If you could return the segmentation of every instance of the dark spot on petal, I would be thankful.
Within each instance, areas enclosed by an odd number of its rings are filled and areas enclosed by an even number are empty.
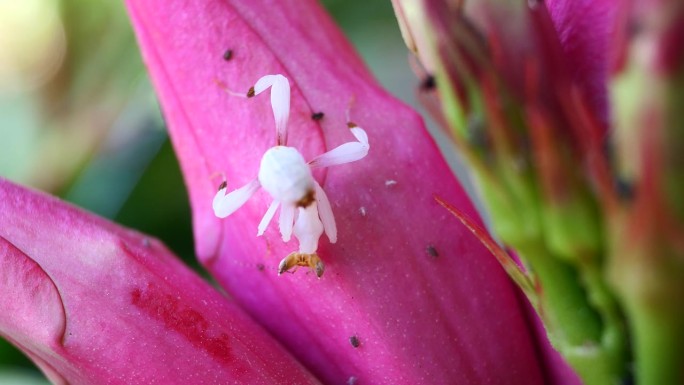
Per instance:
[[[420,89],[423,91],[429,91],[435,88],[436,84],[434,75],[427,75],[423,80],[420,85]]]
[[[314,265],[315,267],[314,271],[315,271],[317,277],[320,278],[323,274],[325,270],[325,267],[323,263],[319,258],[318,261],[316,261]],[[317,257],[314,253],[314,255],[317,259]]]
[[[359,338],[355,335],[354,335],[349,338],[349,341],[352,346],[352,347],[357,348],[360,346],[360,342]]]
[[[351,122],[347,122],[347,126],[350,130],[351,129],[359,126],[355,123],[350,121]]]
[[[311,118],[315,121],[319,121],[324,118],[324,113],[322,112],[316,112],[311,115]]]
[[[248,91],[246,96],[249,98],[253,97],[255,94],[255,92],[254,87],[250,87],[250,89]]]
[[[225,51],[223,55],[223,59],[226,61],[230,61],[232,59],[233,55],[233,50],[231,49],[229,49]]]
[[[266,266],[262,263],[257,263],[256,268],[257,266],[257,270],[262,271],[264,271],[265,267]]]
[[[430,257],[435,258],[439,257],[439,254],[436,249],[433,245],[428,245],[426,249],[426,252]]]
[[[220,191],[226,188],[227,186],[227,181],[224,181],[219,185],[218,190],[219,191]]]
[[[296,202],[296,206],[305,208],[312,204],[315,200],[315,194],[314,190],[309,190],[304,197],[303,197],[298,201]]]

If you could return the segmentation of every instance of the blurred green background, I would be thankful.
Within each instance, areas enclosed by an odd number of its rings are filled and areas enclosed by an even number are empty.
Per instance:
[[[69,0],[0,0],[0,175],[13,181],[52,193],[100,215],[159,238],[191,266],[204,275],[194,259],[189,207],[185,189],[175,156],[165,134],[165,128],[121,1]],[[328,0],[323,2],[379,79],[394,95],[415,106],[418,81],[409,68],[407,50],[403,42],[389,1]],[[4,340],[0,340],[0,384],[42,384],[46,382],[29,361]],[[458,174],[463,174],[453,151],[446,151]],[[440,144],[449,142],[440,139],[441,133],[432,129]],[[165,194],[157,193],[162,185]]]

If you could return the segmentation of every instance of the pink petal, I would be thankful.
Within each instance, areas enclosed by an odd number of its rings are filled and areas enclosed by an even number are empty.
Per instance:
[[[619,2],[611,0],[549,0],[545,2],[552,19],[565,55],[564,60],[571,71],[572,80],[579,83],[583,93],[593,107],[593,112],[605,122],[608,118],[608,105],[607,84],[610,67],[615,54],[613,44]]]
[[[418,116],[379,88],[326,14],[311,1],[190,1],[128,0],[128,8],[160,99],[190,191],[198,256],[219,281],[247,310],[328,383],[344,384],[353,377],[360,383],[418,384],[433,383],[541,384],[543,380],[532,336],[516,292],[495,259],[432,198],[437,194],[476,218],[474,209],[441,157]],[[271,199],[261,192],[227,220],[214,218],[210,204],[219,181],[211,176],[224,171],[230,182],[240,185],[256,175],[261,155],[273,144],[273,125],[268,98],[241,99],[224,92],[217,82],[225,83],[230,90],[244,90],[262,75],[277,73],[287,76],[293,88],[288,141],[309,159],[350,140],[344,113],[352,100],[351,119],[367,130],[372,149],[366,159],[320,172],[317,176],[330,199],[338,224],[338,242],[333,245],[323,239],[318,250],[327,267],[321,280],[303,270],[277,277],[277,261],[296,249],[294,241],[284,245],[275,228],[270,227],[260,239],[253,234]],[[221,56],[226,49],[233,49],[233,58],[226,63]],[[310,119],[313,112],[325,112],[325,118],[319,122]]]
[[[237,307],[229,302],[175,258],[157,241],[102,220],[42,194],[31,192],[0,179],[0,308],[0,333],[29,355],[46,373],[53,382],[59,384],[192,384],[220,384],[235,382],[248,384],[297,383],[317,383],[308,373]]]
[[[411,18],[406,18],[405,8],[414,4],[411,0],[396,0],[399,16],[408,23],[407,29],[412,26],[409,44],[426,40],[424,28],[434,34],[439,43],[437,48],[443,51],[441,60],[446,62],[448,71],[460,81],[462,68],[454,68],[453,58],[448,57],[446,46],[458,45],[468,72],[479,80],[479,72],[488,69],[489,64],[480,62],[478,55],[491,56],[496,74],[505,80],[506,86],[519,101],[529,96],[530,83],[536,84],[535,88],[541,88],[541,100],[550,105],[568,102],[558,99],[570,91],[567,86],[577,87],[581,92],[592,113],[602,124],[604,138],[609,119],[607,85],[610,68],[617,59],[619,47],[615,46],[619,2],[608,0],[531,0],[527,2],[505,2],[489,0],[468,3],[459,7],[446,0],[423,0],[428,23],[419,23]],[[436,49],[427,45],[420,57],[424,62],[427,55],[437,55]],[[459,33],[453,26],[461,22],[463,31]],[[435,57],[427,59],[428,66],[434,66]],[[464,44],[463,38],[468,38],[471,43]],[[463,32],[476,32],[472,37]],[[472,44],[472,40],[483,44]]]

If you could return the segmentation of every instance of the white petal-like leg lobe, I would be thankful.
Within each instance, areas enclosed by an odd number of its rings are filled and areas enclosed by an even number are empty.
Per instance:
[[[266,75],[258,80],[254,87],[254,91],[256,96],[271,86],[271,104],[275,120],[277,139],[277,145],[285,145],[287,141],[287,122],[289,117],[290,105],[290,87],[288,79],[277,73],[276,75]]]
[[[325,232],[331,243],[335,243],[337,239],[337,230],[334,216],[331,205],[327,196],[322,187],[315,181],[315,199],[318,206],[319,215]]]
[[[291,204],[283,203],[280,211],[279,224],[281,235],[284,242],[288,242],[291,238],[293,227],[294,218],[296,210],[295,206]]]
[[[345,143],[313,159],[309,163],[312,168],[327,167],[351,162],[362,159],[368,154],[369,148],[368,138],[366,132],[359,127],[352,127],[351,131],[358,141]]]
[[[224,188],[218,191],[215,196],[212,204],[215,215],[220,218],[224,218],[231,214],[244,205],[249,198],[259,189],[260,185],[256,178],[244,186],[231,192],[226,194],[226,189]]]
[[[298,217],[294,227],[294,234],[299,242],[299,253],[314,254],[317,249],[319,239],[323,232],[323,225],[319,217],[317,204],[315,202],[305,208],[298,208]]]
[[[369,147],[369,143],[367,133],[361,127],[355,126],[350,129],[351,132],[360,143],[364,144],[368,147]]]
[[[261,236],[271,221],[276,211],[280,204],[280,201],[274,200],[269,207],[267,211],[260,222],[258,226],[258,231],[257,236]]]

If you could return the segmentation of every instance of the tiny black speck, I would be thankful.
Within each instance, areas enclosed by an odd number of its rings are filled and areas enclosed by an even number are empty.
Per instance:
[[[233,50],[231,49],[229,49],[225,51],[223,55],[223,59],[226,61],[230,61],[232,59],[233,55]]]
[[[316,112],[311,115],[311,118],[316,121],[320,121],[324,117],[324,113],[322,112]]]
[[[265,265],[261,263],[256,264],[257,270],[262,271],[265,269]]]
[[[360,345],[360,341],[358,337],[354,335],[349,338],[350,343],[354,348],[358,348]]]
[[[228,182],[224,181],[219,185],[218,191],[225,189],[227,187],[227,183]]]
[[[425,79],[421,82],[420,89],[424,91],[428,91],[434,89],[436,85],[435,78],[433,75],[427,75]]]
[[[435,258],[439,257],[439,254],[436,249],[433,245],[428,245],[426,249],[426,253],[431,257]]]

